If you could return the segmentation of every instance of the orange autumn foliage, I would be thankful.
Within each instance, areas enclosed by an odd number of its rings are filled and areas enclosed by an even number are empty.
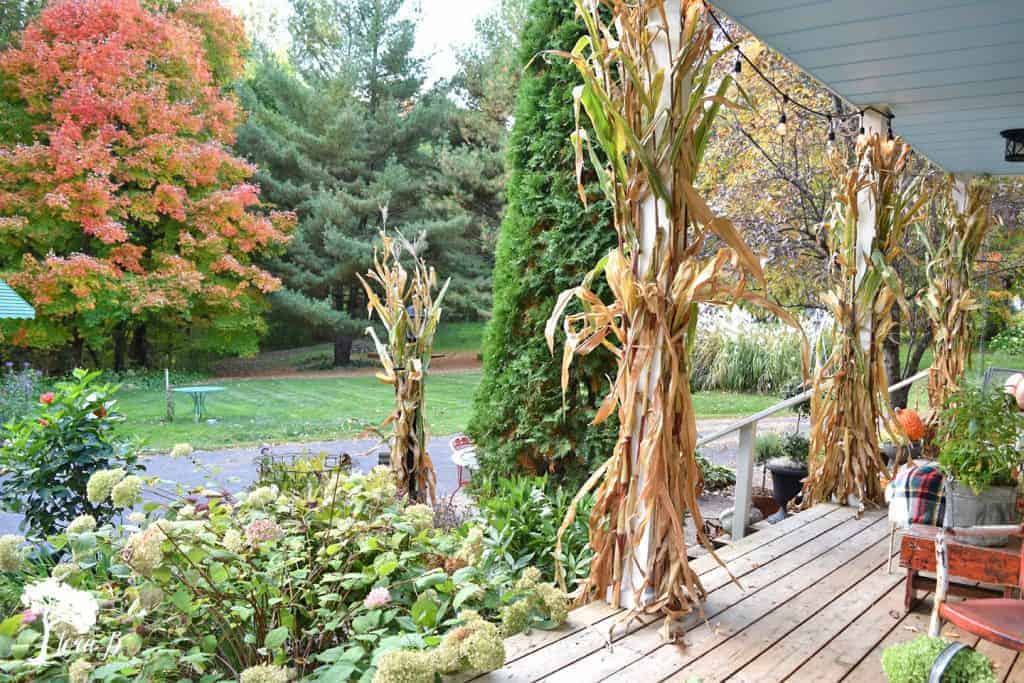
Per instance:
[[[153,322],[174,330],[226,324],[236,315],[240,328],[259,315],[264,295],[280,287],[278,280],[258,266],[259,256],[285,245],[295,222],[291,214],[266,211],[251,180],[256,169],[230,151],[242,115],[237,101],[222,88],[242,72],[245,37],[241,20],[213,0],[187,0],[168,12],[152,12],[137,0],[55,0],[0,57],[0,106],[19,115],[0,127],[0,274],[37,306],[37,321],[16,323],[12,338],[25,345],[54,349],[82,338],[96,347],[107,342],[113,330]]]

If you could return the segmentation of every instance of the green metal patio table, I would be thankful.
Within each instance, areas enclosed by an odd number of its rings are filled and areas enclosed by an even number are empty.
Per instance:
[[[187,394],[192,398],[194,407],[194,418],[195,422],[199,422],[202,418],[205,411],[206,396],[210,393],[224,391],[224,387],[208,385],[210,386],[203,386],[177,387],[173,389],[174,392]]]

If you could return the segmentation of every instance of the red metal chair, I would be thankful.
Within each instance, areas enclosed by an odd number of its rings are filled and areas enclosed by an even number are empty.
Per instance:
[[[947,543],[949,537],[964,536],[984,537],[1003,536],[1013,536],[1024,537],[1024,525],[1005,525],[942,529],[937,535],[935,544],[937,577],[935,599],[929,630],[931,636],[938,637],[943,621],[948,621],[964,631],[1001,646],[1019,652],[1024,652],[1024,600],[1008,598],[980,598],[951,603],[945,601],[949,585]],[[1018,582],[1018,590],[1024,586],[1024,544],[1022,544],[1020,576]]]

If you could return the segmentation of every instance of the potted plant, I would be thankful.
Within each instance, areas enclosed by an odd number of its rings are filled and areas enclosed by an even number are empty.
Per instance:
[[[939,446],[939,465],[949,480],[945,522],[947,526],[962,527],[1015,523],[1016,519],[1016,481],[1021,457],[1017,446],[1024,424],[1020,417],[1013,398],[997,392],[985,392],[975,388],[960,389],[950,396],[939,416],[936,439]],[[1007,538],[965,538],[963,542],[979,545],[1005,545]]]
[[[801,492],[803,479],[808,475],[807,465],[809,453],[809,440],[797,431],[783,437],[781,444],[781,455],[768,461],[768,469],[772,472],[773,497],[783,513],[788,503]]]
[[[886,647],[882,655],[882,668],[889,683],[917,683],[929,680],[934,663],[940,654],[951,644],[943,639],[921,635],[913,640]],[[978,651],[968,648],[955,654],[942,676],[942,680],[957,681],[969,681],[981,683],[995,683],[996,678],[990,661]]]
[[[765,518],[779,511],[779,505],[775,500],[771,490],[767,489],[766,482],[768,469],[767,465],[773,459],[782,457],[782,440],[778,434],[769,432],[758,437],[755,444],[755,462],[762,467],[762,482],[760,487],[754,487],[752,498],[752,504],[762,512]]]

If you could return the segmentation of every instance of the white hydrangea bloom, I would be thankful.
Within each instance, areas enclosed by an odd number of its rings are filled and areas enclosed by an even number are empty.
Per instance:
[[[50,633],[55,630],[62,635],[85,635],[95,626],[100,605],[91,593],[75,589],[52,577],[29,584],[24,588],[21,598],[23,604],[42,618],[43,632],[40,652],[37,659],[41,661],[47,658]]]

